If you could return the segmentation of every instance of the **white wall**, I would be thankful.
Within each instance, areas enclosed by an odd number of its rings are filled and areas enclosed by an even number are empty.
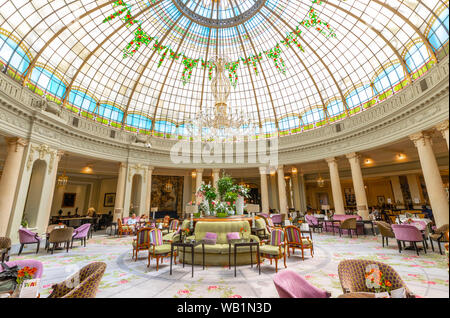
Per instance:
[[[116,193],[118,180],[117,178],[114,178],[110,179],[105,179],[101,180],[100,189],[98,198],[97,213],[100,214],[106,213],[106,214],[110,211],[114,212],[114,207],[104,207],[104,199],[105,193]],[[95,206],[94,204],[91,205]]]

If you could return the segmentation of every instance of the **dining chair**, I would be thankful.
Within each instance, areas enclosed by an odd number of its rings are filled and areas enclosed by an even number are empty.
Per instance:
[[[432,249],[434,252],[434,248],[433,241],[436,241],[438,245],[440,254],[444,254],[442,253],[441,242],[449,242],[447,235],[446,237],[446,232],[447,234],[449,230],[449,226],[450,225],[446,224],[434,230],[429,236]]]
[[[391,238],[395,238],[395,235],[390,224],[386,222],[382,221],[375,221],[376,226],[377,226],[382,237],[382,245],[384,248],[385,241],[386,239],[386,246],[388,246],[388,239]]]
[[[419,255],[419,250],[417,244],[418,242],[422,242],[425,254],[426,254],[426,246],[425,239],[422,234],[422,233],[416,226],[408,224],[393,224],[392,229],[395,235],[398,245],[400,254],[402,250],[401,243],[408,242],[412,243],[416,251],[417,255]]]
[[[117,232],[120,237],[124,234],[130,235],[128,234],[133,234],[133,227],[129,225],[124,225],[122,222],[121,218],[118,218],[117,220],[118,228]]]
[[[304,278],[297,273],[288,269],[274,275],[273,281],[280,298],[328,298],[332,295],[330,292],[320,289],[312,285]]]
[[[341,222],[338,229],[339,229],[339,233],[341,237],[342,233],[342,231],[346,229],[350,237],[352,237],[352,232],[353,230],[358,238],[357,227],[357,222],[356,218],[350,217],[349,218]]]

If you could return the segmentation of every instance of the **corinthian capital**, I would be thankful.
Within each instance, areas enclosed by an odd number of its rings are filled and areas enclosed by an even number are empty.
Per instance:
[[[352,153],[346,154],[346,158],[350,160],[352,159],[359,160],[361,156],[358,153],[354,152]]]
[[[431,144],[431,137],[430,133],[426,132],[419,132],[409,136],[410,140],[414,142],[414,144],[416,147],[421,146],[425,146],[427,142],[430,142]]]
[[[16,137],[5,137],[5,139],[8,144],[8,145],[15,146],[15,150],[13,151],[17,152],[19,147],[23,147],[27,146],[28,142],[25,139]]]
[[[447,120],[435,126],[436,130],[437,130],[442,133],[443,131],[444,133],[444,131],[449,129],[449,120]]]

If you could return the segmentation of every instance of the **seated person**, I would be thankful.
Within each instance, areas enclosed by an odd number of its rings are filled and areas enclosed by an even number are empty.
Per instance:
[[[133,213],[131,219],[130,217],[127,221],[127,225],[136,225],[137,219],[136,220],[136,215],[137,214]]]

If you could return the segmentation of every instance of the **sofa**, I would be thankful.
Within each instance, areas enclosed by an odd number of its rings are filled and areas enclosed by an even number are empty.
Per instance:
[[[215,245],[209,245],[205,244],[205,265],[216,266],[228,266],[229,260],[229,246],[227,238],[227,234],[233,232],[239,232],[243,228],[244,230],[243,237],[252,239],[253,241],[260,242],[259,238],[251,233],[249,221],[212,222],[204,222],[198,221],[195,226],[194,235],[188,237],[188,240],[195,239],[196,241],[201,240],[205,237],[207,232],[217,233],[217,240]],[[237,248],[237,252],[236,265],[248,265],[251,263],[250,248],[248,247]],[[202,248],[201,244],[194,248],[194,265],[203,265]],[[185,264],[191,264],[191,248],[186,248],[185,253]],[[252,249],[252,258],[253,264],[256,264],[257,258],[256,247]],[[183,249],[179,247],[178,252],[180,263],[183,259]],[[234,248],[232,245],[231,252],[231,265],[234,265]]]
[[[344,215],[334,214],[333,219],[334,220],[338,220],[342,222],[350,218],[355,218],[358,220],[362,220],[361,216],[357,215]],[[339,234],[339,230],[340,224],[336,223],[330,224],[332,223],[328,223],[326,228],[324,224],[323,229],[329,232],[333,231]],[[359,235],[363,235],[364,233],[364,225],[362,224],[357,224],[357,234]],[[342,232],[344,234],[348,234],[347,231],[349,231],[344,229]]]

